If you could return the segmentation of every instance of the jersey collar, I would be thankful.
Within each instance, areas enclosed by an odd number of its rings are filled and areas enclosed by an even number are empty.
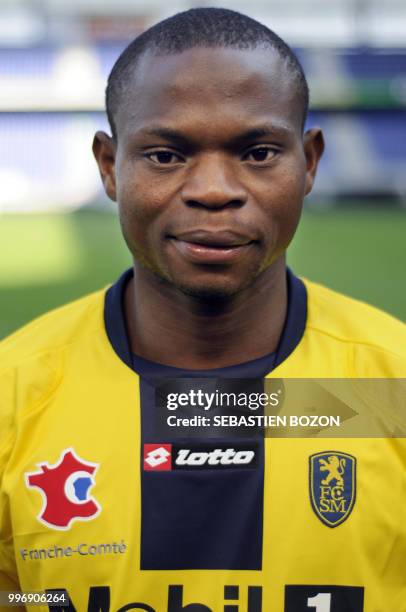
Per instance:
[[[287,314],[279,343],[276,352],[263,358],[228,368],[222,368],[211,371],[213,375],[228,375],[232,369],[238,368],[238,377],[249,378],[252,368],[257,372],[262,359],[264,371],[263,376],[286,360],[300,342],[305,330],[307,315],[307,293],[304,283],[287,268],[288,303]],[[114,350],[121,360],[129,367],[139,372],[141,365],[152,373],[153,367],[159,365],[140,358],[133,359],[130,347],[124,316],[124,306],[123,301],[125,288],[133,275],[133,270],[129,269],[123,273],[119,279],[107,291],[105,297],[104,318],[107,335]],[[182,370],[168,366],[159,366],[161,376],[170,375],[177,371],[180,377]],[[240,369],[245,366],[244,370]]]

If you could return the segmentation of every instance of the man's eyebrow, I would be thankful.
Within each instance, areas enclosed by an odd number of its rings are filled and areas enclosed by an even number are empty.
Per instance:
[[[233,147],[268,136],[273,137],[285,137],[293,133],[292,128],[281,124],[270,124],[266,123],[246,130],[233,136],[227,140],[227,146]],[[195,139],[187,135],[182,131],[171,128],[156,126],[153,126],[140,130],[139,135],[150,136],[155,136],[174,143],[185,146],[195,144]]]
[[[265,137],[280,137],[287,136],[292,134],[293,130],[287,126],[278,124],[263,124],[263,125],[251,128],[237,135],[230,140],[231,143],[239,144],[240,143],[242,144],[247,142],[252,141]]]
[[[155,136],[171,142],[174,142],[183,145],[189,144],[193,141],[183,133],[175,129],[160,127],[155,127],[145,128],[139,131],[139,135],[151,136]]]

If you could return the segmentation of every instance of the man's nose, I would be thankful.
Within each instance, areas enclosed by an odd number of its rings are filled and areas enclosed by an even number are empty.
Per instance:
[[[181,193],[184,203],[190,206],[201,206],[209,208],[218,209],[228,206],[241,207],[247,200],[247,192],[238,177],[238,170],[232,160],[226,160],[220,155],[213,154],[203,157],[199,160],[196,160],[189,172]]]

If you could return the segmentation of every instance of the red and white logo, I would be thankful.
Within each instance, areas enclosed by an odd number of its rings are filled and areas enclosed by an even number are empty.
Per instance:
[[[45,525],[54,529],[67,530],[75,520],[92,520],[100,513],[101,508],[97,501],[90,495],[90,489],[95,485],[95,475],[99,464],[88,462],[81,459],[71,447],[63,451],[58,462],[52,465],[45,462],[39,464],[40,470],[36,472],[26,473],[25,478],[27,488],[37,488],[41,493],[43,500],[43,505],[37,519]]]
[[[144,444],[144,470],[149,471],[168,471],[172,469],[172,444]]]
[[[215,444],[210,444],[185,445],[173,444],[144,444],[144,461],[143,463],[145,471],[159,471],[211,469],[218,470],[234,468],[245,469],[255,469],[257,465],[258,448],[256,444],[248,443],[243,443],[239,444],[237,449],[233,447],[229,447],[223,444]]]

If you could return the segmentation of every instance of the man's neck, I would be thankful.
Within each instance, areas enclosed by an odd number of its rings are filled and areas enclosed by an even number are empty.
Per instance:
[[[132,352],[148,360],[176,367],[190,369],[206,369],[219,368],[249,361],[274,352],[277,348],[285,320],[287,305],[287,289],[285,261],[281,258],[264,273],[258,277],[253,285],[227,301],[203,300],[189,296],[161,281],[136,265],[134,277],[127,287],[125,297],[125,316]]]

